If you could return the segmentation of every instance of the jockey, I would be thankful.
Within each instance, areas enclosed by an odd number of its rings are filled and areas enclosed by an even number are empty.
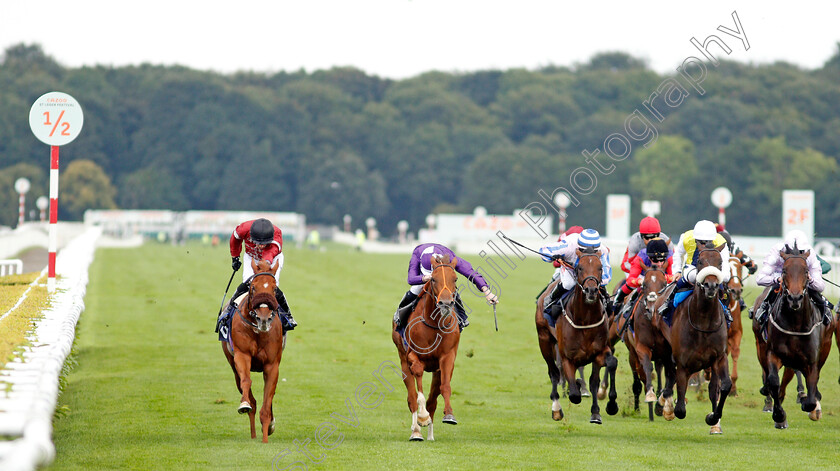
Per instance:
[[[614,304],[614,312],[618,312],[619,307],[626,297],[628,295],[639,288],[643,280],[646,269],[655,267],[661,269],[665,272],[667,283],[672,281],[672,252],[665,241],[660,238],[656,238],[647,243],[646,248],[643,248],[633,260],[630,271],[625,283],[622,284]]]
[[[662,304],[659,311],[663,317],[668,317],[673,309],[674,296],[677,292],[692,288],[696,280],[697,271],[696,266],[697,258],[702,247],[710,243],[716,248],[723,246],[721,253],[721,266],[717,268],[721,271],[722,277],[720,281],[720,286],[723,290],[730,277],[730,270],[724,269],[729,260],[729,251],[724,237],[717,233],[713,222],[706,220],[701,220],[696,223],[693,230],[686,231],[681,235],[673,256],[672,264],[677,278],[676,287],[672,289],[667,301]],[[732,320],[728,309],[723,309],[729,324]]]
[[[658,237],[669,242],[670,240],[666,233],[661,232],[660,223],[656,218],[648,216],[641,220],[639,226],[639,231],[632,235],[630,239],[621,264],[621,270],[629,274],[633,260],[641,250],[645,248],[647,243],[651,240]]]
[[[723,225],[719,224],[715,224],[716,230],[726,241],[731,256],[737,257],[742,265],[747,268],[749,275],[755,274],[758,268],[754,260],[744,253],[742,249],[734,242],[730,234],[725,229]],[[746,304],[743,298],[739,298],[739,303],[742,311],[746,309]]]
[[[821,310],[823,324],[827,326],[831,321],[831,305],[821,294],[825,287],[825,283],[822,277],[822,268],[815,251],[810,245],[804,232],[800,230],[792,230],[787,235],[784,241],[773,246],[766,256],[761,269],[756,276],[756,283],[760,286],[769,286],[774,287],[767,294],[755,315],[759,323],[763,326],[768,317],[769,308],[777,298],[783,269],[784,261],[779,253],[788,247],[810,252],[807,259],[809,274],[808,293],[815,304]]]
[[[487,301],[491,304],[498,304],[498,297],[492,293],[488,285],[482,276],[472,268],[471,264],[464,259],[456,256],[452,250],[440,244],[429,243],[419,245],[414,249],[409,264],[407,282],[411,286],[402,299],[394,316],[394,320],[397,329],[404,326],[417,301],[425,283],[431,279],[431,262],[433,255],[448,255],[450,259],[457,258],[455,270],[472,282],[484,294]],[[464,306],[459,293],[455,292],[455,304],[461,332],[469,324]]]
[[[571,233],[560,241],[543,247],[539,249],[544,261],[548,262],[556,260],[562,261],[562,265],[555,272],[551,281],[561,278],[561,282],[556,284],[554,290],[544,300],[544,308],[547,313],[552,303],[560,300],[563,294],[573,289],[577,283],[573,267],[578,263],[577,249],[593,248],[599,253],[602,267],[601,292],[608,299],[605,287],[610,281],[612,270],[609,258],[609,249],[601,245],[599,233],[593,229],[585,229],[579,234]]]
[[[232,267],[235,272],[241,267],[243,268],[243,280],[230,300],[230,308],[235,308],[235,299],[248,291],[250,278],[254,275],[250,261],[263,259],[271,262],[272,266],[278,266],[275,276],[278,286],[275,290],[275,296],[280,307],[280,316],[283,321],[283,332],[293,330],[297,325],[291,313],[284,293],[280,290],[279,285],[279,276],[284,264],[284,256],[282,252],[282,231],[265,218],[240,223],[232,233],[230,240],[230,252],[232,259]],[[239,259],[242,250],[243,242],[245,247],[244,262]]]

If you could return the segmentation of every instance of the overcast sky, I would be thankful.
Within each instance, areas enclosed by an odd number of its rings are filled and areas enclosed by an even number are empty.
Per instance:
[[[335,66],[354,66],[381,77],[406,78],[432,69],[450,72],[523,67],[531,69],[548,65],[570,66],[587,61],[594,53],[621,50],[648,61],[649,66],[661,73],[672,72],[686,57],[699,54],[689,41],[693,36],[700,41],[715,33],[732,49],[729,59],[750,63],[765,63],[784,60],[806,68],[818,68],[835,52],[840,38],[840,2],[709,1],[603,2],[528,0],[504,1],[480,0],[378,0],[216,1],[148,0],[141,2],[86,0],[13,0],[0,3],[0,50],[21,42],[41,44],[46,52],[67,67],[98,64],[118,66],[146,63],[184,66],[227,73],[244,70],[267,72],[326,69]],[[716,30],[719,24],[735,30],[731,12],[736,11],[751,48],[747,52],[737,39]]]

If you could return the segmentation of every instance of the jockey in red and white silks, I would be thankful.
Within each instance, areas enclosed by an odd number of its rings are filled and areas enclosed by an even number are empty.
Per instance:
[[[232,258],[239,258],[244,244],[245,252],[242,263],[244,281],[254,275],[251,265],[251,261],[264,259],[270,261],[272,267],[279,264],[275,277],[279,285],[279,275],[284,265],[284,256],[282,252],[282,230],[264,219],[243,222],[234,229],[230,239],[230,253]],[[257,240],[264,243],[258,245],[252,237],[251,230],[253,224],[257,221],[262,221],[256,224],[263,227],[256,228],[263,231],[273,230],[273,234],[260,235],[264,240]]]

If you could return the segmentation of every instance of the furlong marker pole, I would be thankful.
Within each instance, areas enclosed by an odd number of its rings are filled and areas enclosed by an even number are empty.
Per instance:
[[[50,199],[48,253],[48,275],[47,288],[50,293],[54,292],[56,287],[56,263],[57,241],[57,216],[58,202],[59,170],[59,146],[51,146],[50,171],[50,182],[49,197]]]

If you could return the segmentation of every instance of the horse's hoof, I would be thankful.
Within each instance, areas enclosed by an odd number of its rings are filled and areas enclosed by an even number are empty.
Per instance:
[[[788,428],[788,424],[786,420],[782,422],[776,422],[774,423],[774,427],[777,429],[786,429]]]
[[[771,398],[767,397],[766,399],[765,397],[765,403],[763,407],[762,412],[772,412],[773,410],[773,403]]]
[[[431,416],[427,415],[426,417],[418,417],[418,423],[421,427],[425,427],[430,425],[432,422]]]
[[[712,426],[719,425],[720,421],[719,419],[716,419],[714,413],[710,413],[705,417],[705,421],[707,425]]]
[[[275,430],[275,421],[276,420],[272,419],[270,424],[268,428],[268,434],[269,436],[273,434]]]
[[[242,401],[237,411],[240,414],[250,413],[252,409],[251,405],[248,402]]]
[[[606,388],[602,387],[599,387],[598,391],[597,396],[599,400],[604,400],[606,397],[608,392]]]
[[[606,412],[610,415],[616,415],[618,412],[618,405],[616,401],[613,400],[608,402],[606,408]]]
[[[721,434],[723,433],[719,423],[710,427],[710,435],[714,435]]]
[[[581,396],[584,397],[591,397],[591,395],[587,388],[585,386],[581,385],[580,390]]]
[[[817,401],[817,405],[815,409],[809,413],[809,417],[812,421],[816,421],[820,420],[822,415],[821,408],[819,401]]]
[[[769,394],[768,388],[766,386],[762,386],[759,391],[759,393],[763,396],[768,396]]]
[[[597,424],[602,424],[602,420],[600,414],[596,413],[592,415],[590,419],[590,423]]]
[[[651,389],[646,393],[645,398],[645,402],[648,403],[656,402],[657,401],[657,397],[655,392]]]
[[[552,411],[552,419],[555,421],[559,421],[563,419],[564,415],[562,410],[558,410],[556,411]]]
[[[422,441],[424,440],[420,431],[414,431],[416,432],[412,432],[412,433],[409,440],[412,441]]]
[[[665,401],[665,405],[663,407],[663,417],[668,421],[673,421],[676,417],[674,410],[673,398],[669,398]]]
[[[777,423],[781,423],[786,421],[786,414],[784,410],[780,409],[778,411],[774,410],[772,416],[773,420]]]
[[[453,414],[445,414],[443,418],[442,422],[446,424],[457,425],[457,422]]]
[[[654,405],[654,414],[661,417],[663,414],[663,406],[658,403],[660,402],[656,402]]]
[[[574,404],[580,404],[582,399],[580,394],[574,394],[570,393],[568,397],[569,397],[570,402]]]

